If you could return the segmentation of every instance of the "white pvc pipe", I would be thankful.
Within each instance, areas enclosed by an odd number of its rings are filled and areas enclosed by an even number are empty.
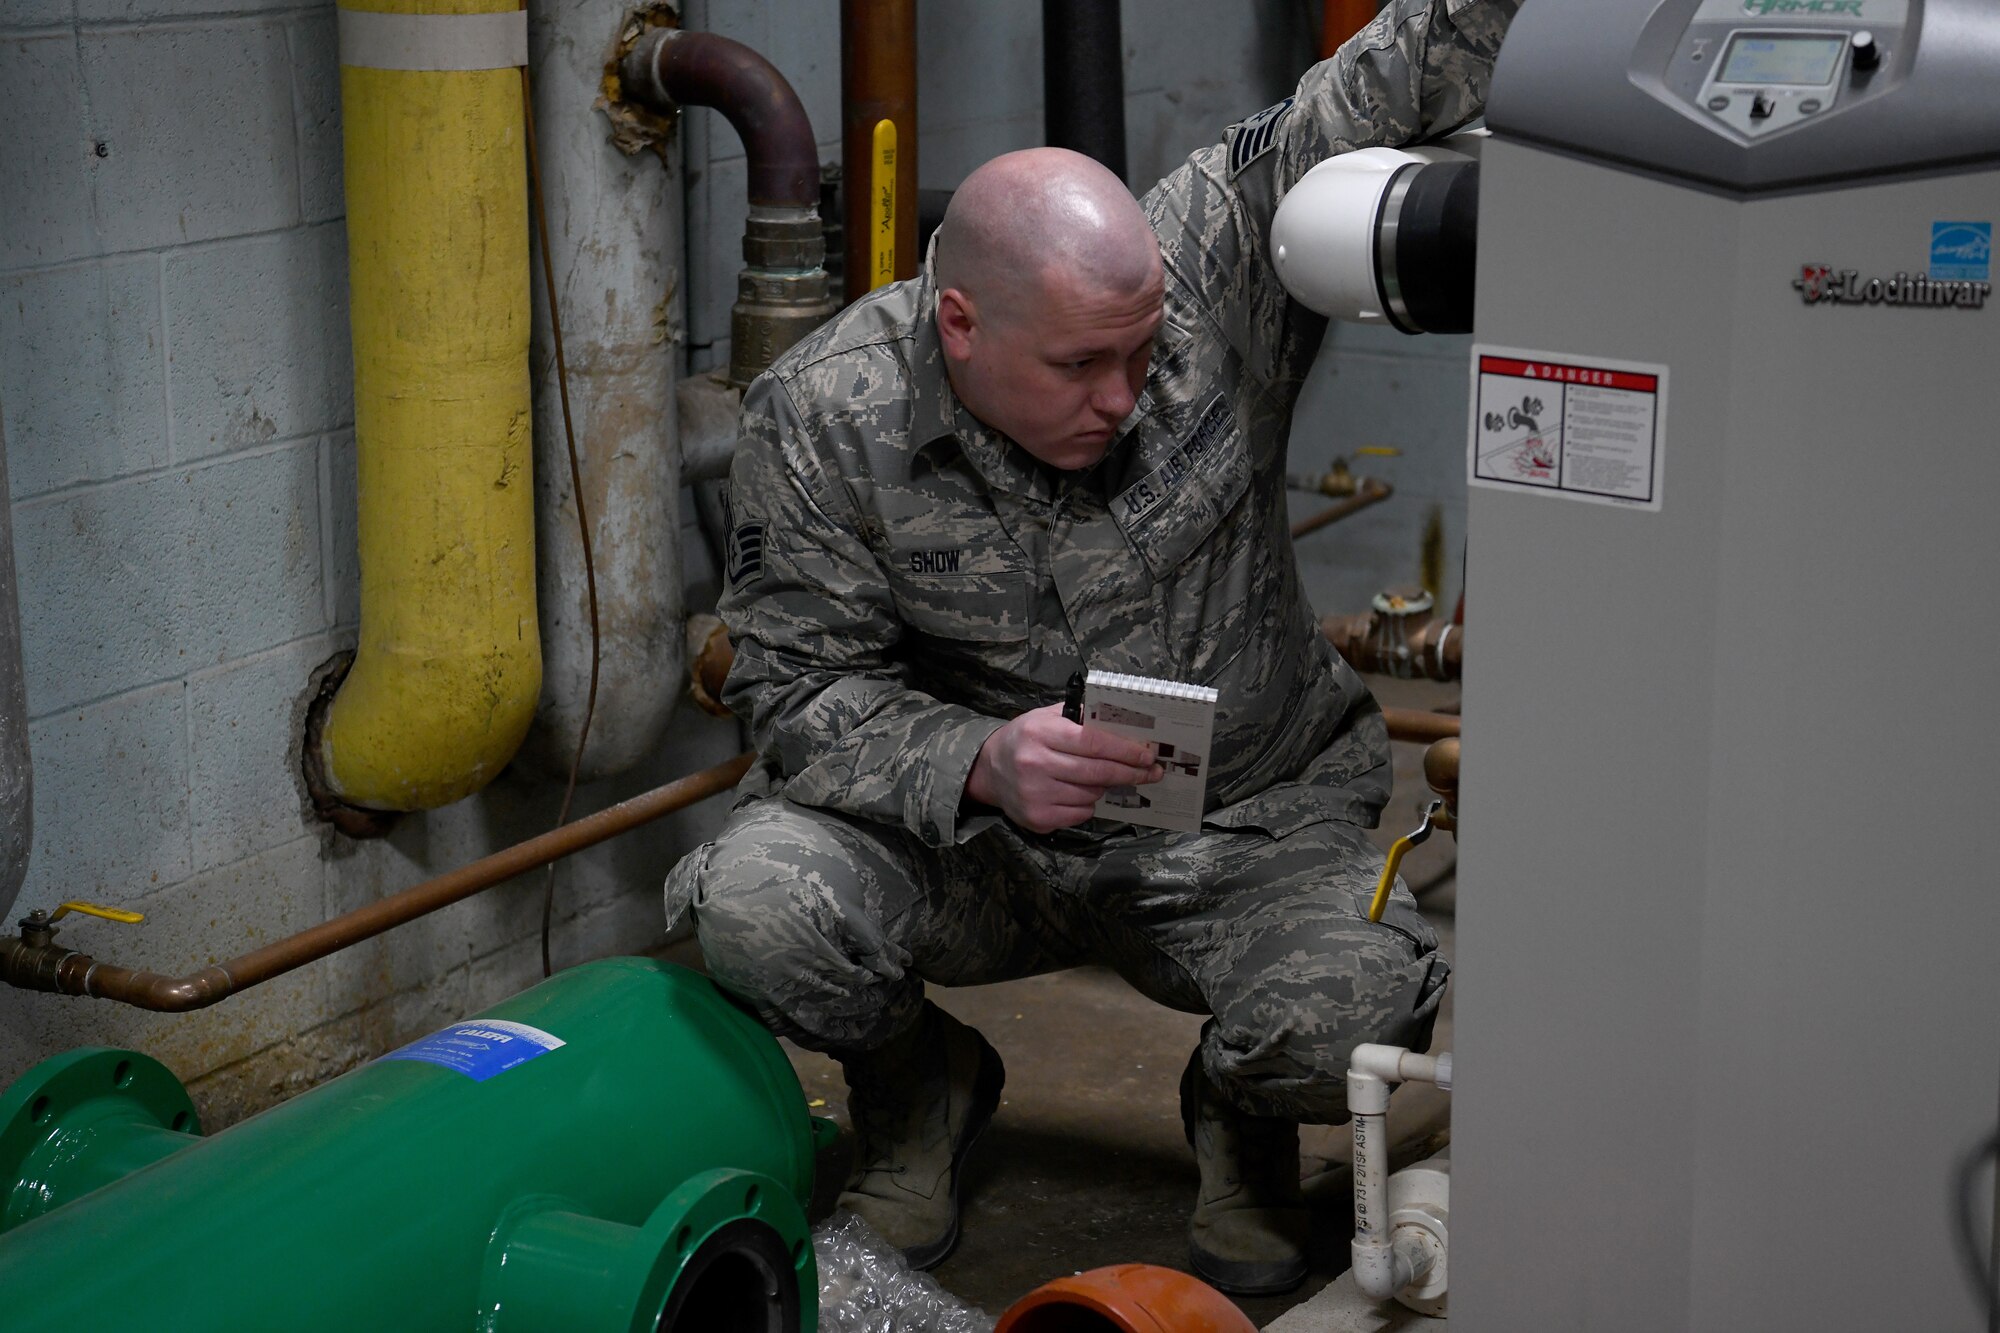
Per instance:
[[[1389,1149],[1387,1114],[1392,1082],[1430,1082],[1448,1091],[1451,1085],[1451,1054],[1429,1057],[1387,1045],[1363,1044],[1352,1052],[1347,1080],[1348,1108],[1352,1117],[1355,1233],[1351,1246],[1351,1264],[1358,1288],[1372,1300],[1387,1300],[1426,1277],[1441,1256],[1432,1237],[1405,1227],[1410,1234],[1392,1233],[1389,1223],[1387,1168]]]

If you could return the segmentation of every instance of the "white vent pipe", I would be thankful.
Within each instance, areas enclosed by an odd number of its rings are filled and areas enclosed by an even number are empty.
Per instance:
[[[1348,1107],[1352,1117],[1355,1233],[1351,1246],[1352,1267],[1358,1289],[1374,1300],[1400,1299],[1418,1309],[1440,1293],[1442,1284],[1430,1280],[1441,1273],[1445,1252],[1440,1228],[1414,1219],[1399,1223],[1400,1212],[1392,1202],[1387,1170],[1389,1151],[1387,1115],[1393,1083],[1426,1082],[1450,1091],[1452,1055],[1425,1056],[1387,1045],[1363,1044],[1353,1050],[1347,1080]]]

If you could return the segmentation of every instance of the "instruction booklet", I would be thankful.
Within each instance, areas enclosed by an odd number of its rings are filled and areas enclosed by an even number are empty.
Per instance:
[[[1083,711],[1084,723],[1123,737],[1155,744],[1166,776],[1157,783],[1111,787],[1095,806],[1096,817],[1174,831],[1197,831],[1202,817],[1217,693],[1215,688],[1094,670],[1086,678]]]

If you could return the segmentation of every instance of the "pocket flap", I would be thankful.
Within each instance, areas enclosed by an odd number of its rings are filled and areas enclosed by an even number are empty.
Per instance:
[[[1029,635],[1031,581],[1027,570],[1001,570],[989,572],[934,573],[900,573],[892,579],[893,595],[900,618],[908,627],[930,637],[958,641],[1006,643],[1025,640]]]

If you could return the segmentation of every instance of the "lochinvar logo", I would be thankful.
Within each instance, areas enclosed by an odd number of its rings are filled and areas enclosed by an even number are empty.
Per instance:
[[[1745,13],[1763,16],[1780,15],[1847,16],[1862,17],[1864,0],[1744,0],[1743,9]]]

